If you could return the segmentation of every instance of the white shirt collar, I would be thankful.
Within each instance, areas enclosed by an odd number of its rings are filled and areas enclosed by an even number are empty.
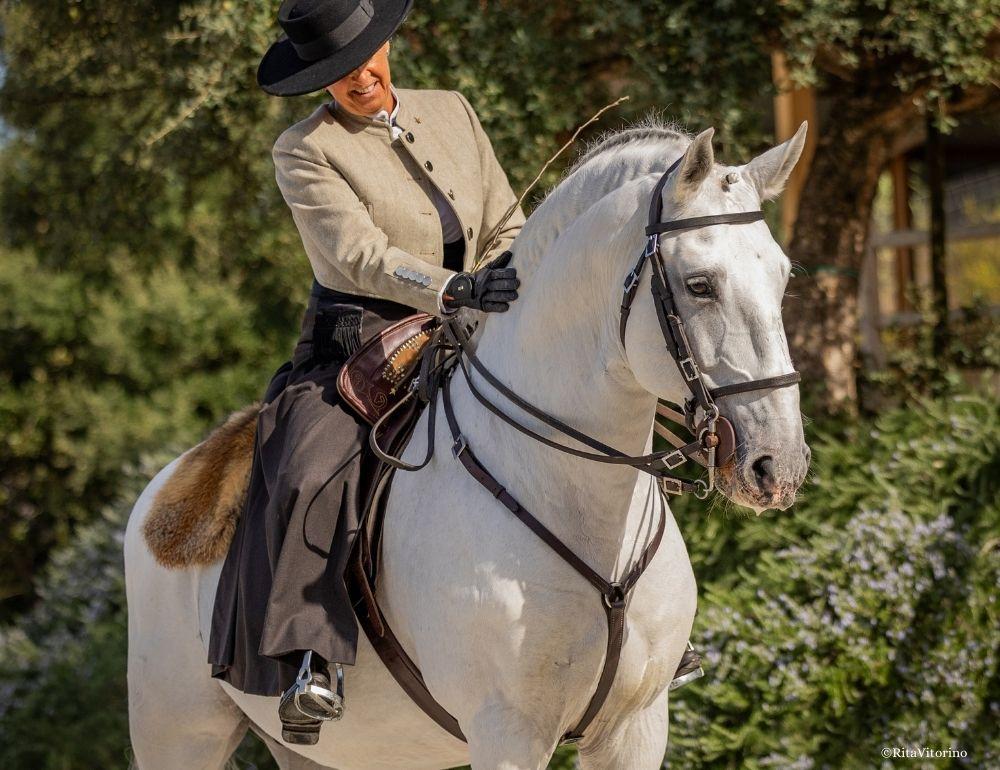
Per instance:
[[[395,105],[390,115],[384,108],[374,114],[369,116],[374,120],[391,123],[389,124],[394,126],[399,107],[399,99],[398,94],[394,86],[390,84],[390,90],[395,100]]]

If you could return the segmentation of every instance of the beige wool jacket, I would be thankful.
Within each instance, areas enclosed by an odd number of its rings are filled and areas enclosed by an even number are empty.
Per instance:
[[[431,192],[436,186],[453,207],[466,240],[464,265],[468,269],[492,239],[492,231],[516,198],[471,105],[459,91],[396,89],[399,106],[395,124],[404,131],[393,141],[391,125],[347,112],[331,102],[318,107],[310,116],[285,130],[272,147],[277,183],[295,221],[317,281],[325,287],[357,295],[387,299],[437,315],[438,293],[453,273],[443,267],[442,225]],[[525,221],[519,206],[504,226],[495,247],[486,255],[489,259],[508,248]]]

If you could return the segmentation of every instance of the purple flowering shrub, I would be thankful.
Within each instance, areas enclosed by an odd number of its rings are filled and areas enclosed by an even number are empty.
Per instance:
[[[852,426],[846,440],[814,440],[814,474],[795,509],[749,521],[720,521],[716,514],[701,522],[679,515],[700,583],[700,607],[692,637],[707,659],[707,676],[672,698],[671,741],[666,768],[834,768],[887,767],[915,760],[883,759],[882,749],[900,747],[965,750],[967,756],[935,760],[934,766],[1000,767],[1000,450],[1000,404],[972,396],[923,403],[884,415],[872,425]],[[726,551],[704,540],[725,528]]]

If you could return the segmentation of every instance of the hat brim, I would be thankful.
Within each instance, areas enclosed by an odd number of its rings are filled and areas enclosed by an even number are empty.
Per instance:
[[[413,0],[384,0],[376,4],[376,11],[368,25],[359,36],[335,54],[316,61],[307,61],[298,57],[290,40],[285,35],[270,47],[260,62],[257,72],[257,82],[265,92],[278,96],[296,96],[311,93],[322,89],[347,75],[370,58],[400,26],[412,7]]]

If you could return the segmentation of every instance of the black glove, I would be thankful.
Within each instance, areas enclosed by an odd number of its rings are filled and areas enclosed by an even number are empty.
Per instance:
[[[448,281],[443,294],[443,305],[449,309],[456,309],[460,307],[468,307],[487,312],[504,312],[508,310],[509,303],[518,298],[517,289],[521,283],[516,276],[516,268],[506,267],[513,255],[511,251],[505,251],[484,267],[472,273],[464,272],[458,273]]]

